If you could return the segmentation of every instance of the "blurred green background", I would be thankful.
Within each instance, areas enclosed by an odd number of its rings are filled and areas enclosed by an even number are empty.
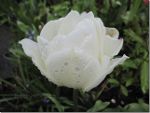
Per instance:
[[[149,66],[149,58],[148,60],[149,52],[148,48],[149,26],[149,5],[148,0],[0,0],[0,111],[149,111],[149,76],[148,72]],[[50,20],[56,19],[64,16],[71,10],[76,10],[80,12],[87,11],[85,12],[92,11],[94,15],[101,18],[106,26],[115,27],[120,31],[120,37],[124,39],[124,45],[119,55],[124,53],[130,57],[123,65],[116,67],[112,73],[108,75],[104,81],[97,87],[87,93],[80,91],[64,87],[58,87],[47,80],[32,63],[31,59],[25,55],[21,47],[18,43],[18,41],[24,38],[29,38],[35,41],[43,25]]]

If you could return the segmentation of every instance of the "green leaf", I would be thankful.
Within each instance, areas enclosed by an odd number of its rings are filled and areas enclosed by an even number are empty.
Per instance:
[[[124,111],[131,112],[148,112],[149,110],[149,105],[145,103],[140,104],[142,103],[132,103],[130,104],[129,104],[124,107]]]
[[[126,96],[128,96],[128,91],[126,87],[122,85],[121,86],[121,92]]]
[[[141,67],[141,77],[140,75],[141,86],[142,92],[145,93],[148,91],[149,87],[149,83],[148,79],[149,81],[148,73],[149,69],[148,71],[148,62],[144,61]]]
[[[143,38],[137,34],[131,29],[125,29],[124,31],[127,36],[131,37],[131,40],[141,44],[144,46],[145,46],[145,42],[141,39]]]
[[[74,104],[72,101],[67,98],[63,97],[60,97],[60,101],[64,104],[71,106],[75,105]]]
[[[41,105],[38,110],[39,112],[43,112],[44,111]]]
[[[116,86],[120,85],[119,84],[119,83],[116,79],[110,78],[109,80],[108,78],[108,83],[112,84]]]
[[[137,66],[135,60],[130,60],[132,59],[128,60],[125,60],[127,61],[123,63],[123,66],[127,68],[130,68],[137,69]]]
[[[149,110],[149,105],[144,102],[144,101],[140,99],[139,98],[138,103],[132,103],[128,104],[124,107],[118,106],[114,108],[108,108],[103,111],[106,112],[148,112]]]
[[[132,78],[128,78],[125,85],[127,87],[131,85],[134,81],[134,79]]]
[[[63,111],[63,107],[57,99],[53,97],[50,93],[44,93],[43,96],[47,97],[49,99],[55,104],[57,109],[58,109],[58,111],[62,112]]]
[[[104,110],[110,103],[111,102],[102,102],[101,100],[97,100],[93,107],[92,107],[87,111],[90,112],[96,112]]]
[[[16,88],[15,85],[8,81],[4,79],[0,78],[0,82],[2,83],[2,82],[8,85],[13,88]]]
[[[108,108],[103,111],[105,112],[122,112],[123,110],[123,109],[120,105],[114,108]]]
[[[135,0],[132,2],[131,9],[130,10],[126,12],[126,14],[122,16],[122,17],[126,24],[127,23],[131,21],[135,21],[133,19],[137,18],[136,17],[137,12],[138,13],[140,5],[141,5],[141,0]]]
[[[138,102],[143,109],[143,111],[149,111],[149,105],[144,102],[144,100],[140,99],[139,98]]]
[[[23,57],[27,57],[23,51],[20,47],[20,45],[18,44],[14,44],[9,50],[9,52],[13,54],[13,56],[17,57],[18,58]]]
[[[8,98],[4,98],[0,99],[0,103],[4,102],[8,102],[9,101],[18,99],[20,97],[10,97]]]
[[[29,30],[29,27],[27,25],[20,21],[17,21],[17,26],[18,24],[19,29],[25,33]]]

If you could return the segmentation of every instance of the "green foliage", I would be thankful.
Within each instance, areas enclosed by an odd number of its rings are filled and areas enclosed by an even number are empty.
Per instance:
[[[78,0],[73,0],[72,2],[73,6],[72,9],[77,10],[82,13],[84,11],[88,11],[86,12],[92,11],[96,17],[97,14],[97,12],[96,1],[94,0],[89,0],[87,3],[87,0],[77,1]],[[84,7],[83,8],[83,6],[84,6]]]
[[[149,105],[145,103],[141,100],[140,99],[138,103],[133,103],[126,105],[123,109],[124,111],[131,112],[145,112],[149,110]]]
[[[63,112],[63,106],[59,103],[60,102],[55,99],[57,98],[55,98],[50,94],[46,94],[48,93],[42,95],[46,97],[49,99],[55,104],[57,109],[59,110],[57,111]]]
[[[103,102],[99,100],[97,100],[93,107],[88,110],[88,112],[96,112],[104,110],[110,103],[108,102]]]
[[[103,111],[108,112],[145,112],[149,111],[149,105],[145,103],[141,100],[139,100],[138,103],[131,103],[127,105],[124,107],[118,106],[115,108],[108,108],[105,110]]]
[[[144,94],[145,93],[148,91],[149,87],[149,82],[148,69],[148,62],[144,61],[141,67],[141,79],[140,77],[141,83],[141,88]]]
[[[121,86],[121,92],[126,96],[128,96],[128,91],[126,87],[122,85]]]
[[[148,5],[145,5],[142,0],[0,0],[0,10],[0,24],[4,26],[8,26],[15,35],[15,37],[11,44],[7,58],[13,65],[13,77],[8,79],[0,78],[0,111],[149,111],[148,106],[149,81],[148,76],[148,65],[149,61],[148,56],[149,56],[148,45]],[[104,22],[105,26],[116,27],[120,33],[120,37],[124,38],[124,45],[120,55],[123,53],[127,54],[130,58],[121,66],[118,66],[98,87],[87,93],[84,93],[80,91],[77,91],[77,94],[72,94],[73,90],[65,87],[58,87],[47,80],[32,63],[30,58],[25,55],[18,43],[18,41],[24,38],[30,38],[35,40],[40,31],[43,26],[47,21],[59,18],[64,16],[72,9],[76,10],[80,12],[87,11],[92,11],[94,15],[101,18]],[[116,103],[110,102],[113,97],[116,101]],[[122,105],[122,101],[124,102]]]

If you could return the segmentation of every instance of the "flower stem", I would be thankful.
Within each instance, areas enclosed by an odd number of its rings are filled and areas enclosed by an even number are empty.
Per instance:
[[[74,89],[73,92],[73,97],[74,107],[74,111],[78,111],[78,94],[77,90]]]
[[[55,90],[56,94],[57,99],[60,95],[60,88],[57,86]]]

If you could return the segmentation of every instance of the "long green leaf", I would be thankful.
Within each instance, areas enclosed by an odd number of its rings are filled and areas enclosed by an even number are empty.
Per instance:
[[[148,71],[148,62],[144,61],[141,67],[141,74],[140,78],[141,84],[141,88],[144,94],[145,93],[148,91],[149,87],[149,83],[148,79],[149,81],[148,73],[149,69]]]
[[[87,111],[90,112],[96,112],[104,110],[110,103],[111,102],[102,102],[101,100],[97,100],[93,107],[92,107]]]
[[[49,99],[55,104],[57,109],[58,109],[58,111],[62,112],[63,110],[63,108],[59,101],[49,93],[44,93],[43,96]]]

